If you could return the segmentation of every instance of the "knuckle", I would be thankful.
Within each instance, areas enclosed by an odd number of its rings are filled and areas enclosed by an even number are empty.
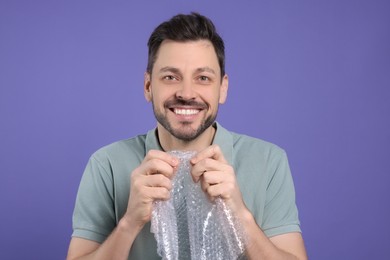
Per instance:
[[[157,174],[159,175],[155,175],[156,180],[159,184],[163,184],[166,183],[166,177],[163,175],[161,174]]]
[[[155,159],[151,159],[149,162],[149,167],[151,170],[155,170],[158,166],[158,161]]]
[[[214,153],[219,153],[220,152],[220,148],[219,145],[215,144],[212,146],[212,148]]]
[[[213,186],[211,185],[205,188],[206,193],[212,196],[213,196],[214,190],[215,190]]]
[[[205,158],[202,162],[202,166],[205,167],[210,167],[213,161],[213,159],[209,158]]]
[[[149,150],[147,154],[148,156],[153,157],[155,156],[157,151],[152,149],[153,150]]]
[[[139,183],[139,177],[136,175],[132,175],[130,181],[133,187],[134,186],[140,186],[138,185]]]
[[[135,178],[139,175],[142,174],[142,169],[141,171],[142,165],[139,166],[132,171],[130,175],[130,178]]]
[[[162,167],[163,167],[161,163],[158,159],[153,159],[149,161],[148,169],[149,173],[154,174],[159,173],[159,171],[162,171]]]
[[[152,150],[154,149],[148,151],[146,157],[144,158],[147,158],[149,160],[153,159],[157,157],[158,157],[159,153],[159,151],[157,150]]]
[[[206,171],[203,173],[203,177],[201,178],[203,178],[205,182],[210,183],[211,183],[215,176],[214,177],[215,173],[214,172]]]
[[[226,186],[228,191],[233,191],[235,189],[235,185],[232,183],[227,183],[227,185]]]
[[[224,193],[222,193],[221,196],[222,197],[226,200],[230,200],[231,198],[231,194],[226,192]]]
[[[164,199],[168,199],[170,197],[170,193],[167,189],[163,188],[160,188],[158,194],[159,198]]]

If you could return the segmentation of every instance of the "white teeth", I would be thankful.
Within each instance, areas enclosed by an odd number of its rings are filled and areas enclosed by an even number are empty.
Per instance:
[[[193,115],[199,113],[199,110],[191,109],[174,109],[174,113],[180,115]]]

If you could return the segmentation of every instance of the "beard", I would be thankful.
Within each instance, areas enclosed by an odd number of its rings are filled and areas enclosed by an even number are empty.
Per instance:
[[[152,100],[153,110],[154,114],[157,121],[172,135],[178,139],[187,142],[193,141],[198,137],[215,122],[217,116],[217,112],[208,116],[209,117],[203,118],[201,123],[197,129],[191,129],[191,122],[181,122],[182,126],[178,129],[173,128],[166,115],[163,113],[157,110],[155,105]],[[201,104],[194,101],[190,101],[180,100],[174,99],[176,100],[168,101],[164,104],[164,108],[168,109],[169,105],[184,105],[193,106],[191,105],[199,106],[205,108],[209,107],[205,104]]]

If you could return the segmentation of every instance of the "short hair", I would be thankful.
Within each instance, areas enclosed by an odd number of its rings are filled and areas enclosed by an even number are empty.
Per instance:
[[[147,72],[151,74],[152,73],[152,69],[157,58],[157,54],[161,44],[165,40],[170,40],[179,42],[183,42],[201,40],[209,40],[212,44],[216,53],[219,65],[220,66],[221,78],[225,75],[225,53],[223,40],[217,32],[213,22],[208,18],[198,13],[193,12],[189,15],[179,14],[173,17],[169,20],[162,23],[153,31],[148,41],[148,57]]]

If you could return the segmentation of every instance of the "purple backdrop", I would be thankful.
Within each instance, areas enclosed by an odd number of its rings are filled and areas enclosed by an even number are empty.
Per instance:
[[[156,24],[179,12],[199,11],[213,19],[227,43],[227,71],[230,76],[229,100],[220,110],[219,122],[229,129],[271,141],[287,150],[295,182],[304,238],[310,259],[387,259],[390,240],[390,171],[388,167],[390,139],[390,1],[231,1],[137,1],[34,1],[0,1],[0,153],[1,171],[0,194],[0,259],[65,259],[71,232],[71,219],[76,193],[81,175],[89,157],[96,149],[111,142],[143,133],[156,125],[149,105],[143,98],[142,84],[147,55],[146,40]]]

